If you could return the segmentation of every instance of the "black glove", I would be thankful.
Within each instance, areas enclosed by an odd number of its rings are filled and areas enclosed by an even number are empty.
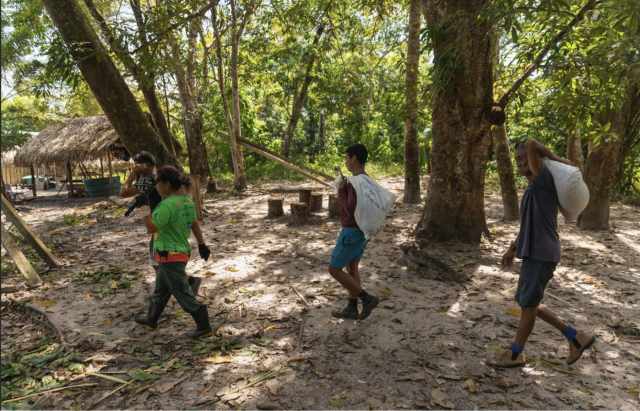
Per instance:
[[[150,204],[149,203],[148,197],[145,193],[137,195],[134,200],[129,206],[127,210],[124,215],[127,217],[137,208]]]
[[[199,244],[198,246],[198,250],[200,255],[203,260],[207,261],[210,256],[211,252],[209,248],[206,244]]]

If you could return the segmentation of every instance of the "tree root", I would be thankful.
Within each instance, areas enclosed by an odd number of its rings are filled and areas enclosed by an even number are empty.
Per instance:
[[[38,308],[28,304],[9,299],[6,301],[1,301],[0,304],[4,307],[15,310],[26,315],[49,330],[57,339],[63,349],[69,348],[68,347],[63,333],[55,324],[46,313]]]
[[[429,254],[426,250],[422,249],[415,243],[409,243],[401,246],[403,254],[402,260],[410,270],[423,277],[439,281],[461,283],[468,281],[468,276],[463,272],[455,269],[440,259],[434,256]]]

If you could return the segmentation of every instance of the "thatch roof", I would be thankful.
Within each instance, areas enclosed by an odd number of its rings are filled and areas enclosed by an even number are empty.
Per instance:
[[[21,166],[40,165],[54,162],[81,161],[95,159],[105,155],[111,146],[119,142],[119,138],[106,116],[91,116],[79,118],[69,119],[64,122],[49,126],[33,137],[19,149],[14,160],[16,165]]]

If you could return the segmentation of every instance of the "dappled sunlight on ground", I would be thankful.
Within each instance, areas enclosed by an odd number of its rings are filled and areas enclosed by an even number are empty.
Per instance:
[[[563,257],[545,297],[545,304],[578,327],[591,329],[599,338],[597,346],[572,368],[564,364],[568,346],[558,332],[539,320],[526,349],[530,362],[523,370],[496,370],[486,365],[486,358],[512,341],[520,312],[513,299],[519,262],[511,272],[499,269],[500,256],[517,233],[518,224],[501,222],[500,196],[491,193],[486,196],[487,216],[491,238],[475,248],[458,245],[430,250],[470,278],[463,284],[435,281],[404,267],[400,246],[410,240],[423,207],[398,203],[382,232],[368,246],[360,268],[365,288],[381,297],[380,305],[368,320],[355,322],[334,319],[330,312],[346,303],[346,294],[326,270],[340,224],[326,216],[327,198],[322,213],[312,216],[309,226],[289,226],[288,218],[266,219],[268,197],[279,187],[290,187],[284,182],[249,188],[241,197],[222,192],[205,200],[206,214],[203,229],[213,255],[207,263],[198,258],[195,243],[187,274],[203,277],[199,298],[208,304],[212,324],[218,326],[216,334],[193,342],[183,336],[194,324],[172,299],[155,331],[135,325],[132,316],[145,310],[146,298],[153,288],[154,273],[147,260],[148,237],[138,215],[126,219],[112,203],[92,201],[35,201],[22,213],[67,264],[64,269],[44,275],[47,284],[37,290],[12,292],[11,298],[30,302],[46,310],[67,336],[71,347],[85,358],[85,364],[102,373],[143,370],[154,378],[125,388],[101,403],[101,407],[116,408],[357,408],[551,408],[637,408],[640,385],[640,354],[638,329],[640,285],[640,210],[616,204],[612,210],[613,231],[589,234],[561,222]],[[87,407],[118,384],[85,376],[100,385],[92,391],[57,393],[49,398],[51,408]],[[400,196],[403,178],[389,178],[384,183]],[[298,193],[285,191],[285,212]],[[19,285],[18,277],[6,279]]]

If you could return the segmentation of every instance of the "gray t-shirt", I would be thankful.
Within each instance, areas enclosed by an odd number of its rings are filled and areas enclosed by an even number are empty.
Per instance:
[[[557,231],[558,198],[553,178],[549,170],[543,165],[540,173],[527,187],[522,198],[520,210],[520,230],[517,240],[516,256],[523,259],[529,258],[541,261],[554,262],[559,262],[561,253],[559,237]]]

